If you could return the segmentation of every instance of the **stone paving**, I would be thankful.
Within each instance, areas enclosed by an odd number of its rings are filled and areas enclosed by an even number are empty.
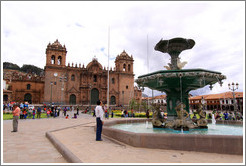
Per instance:
[[[25,119],[27,120],[19,119],[18,132],[12,134],[12,120],[4,120],[3,123],[3,163],[65,163],[67,162],[60,153],[59,153],[45,136],[46,132],[58,129],[67,127],[74,126],[84,123],[92,122],[96,121],[90,115],[80,114],[79,119],[65,119],[63,115],[58,118],[38,119]]]
[[[12,121],[7,120],[3,122],[3,163],[67,163],[63,156],[59,153],[45,136],[46,131],[52,131],[51,133],[66,147],[84,163],[161,163],[243,163],[243,155],[230,155],[211,153],[180,151],[157,149],[137,148],[114,141],[102,135],[103,141],[99,142],[95,141],[95,133],[94,129],[95,123],[95,118],[87,114],[80,114],[77,119],[65,119],[63,116],[59,118],[19,120],[19,131],[16,133],[11,133],[12,127]]]

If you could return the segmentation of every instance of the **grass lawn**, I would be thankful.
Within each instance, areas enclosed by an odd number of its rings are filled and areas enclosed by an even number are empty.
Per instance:
[[[10,113],[4,113],[3,116],[3,120],[12,120],[13,119],[13,115]],[[41,118],[47,118],[46,113],[41,113]],[[27,119],[32,119],[33,116],[31,115],[32,116],[27,116]],[[37,115],[35,115],[35,118],[37,118]]]

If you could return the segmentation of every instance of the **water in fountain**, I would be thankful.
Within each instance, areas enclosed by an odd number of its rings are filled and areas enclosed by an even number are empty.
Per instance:
[[[148,121],[146,121],[146,128],[148,128]]]
[[[216,120],[215,119],[214,114],[212,114],[212,124],[215,125],[216,124]]]

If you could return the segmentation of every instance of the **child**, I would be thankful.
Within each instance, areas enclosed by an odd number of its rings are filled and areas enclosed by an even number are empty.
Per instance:
[[[47,118],[49,118],[50,114],[50,109],[48,109],[47,112]]]
[[[65,115],[67,116],[64,118],[69,119],[69,115]]]
[[[71,118],[77,119],[77,115],[78,114],[74,113],[74,117]]]
[[[31,119],[35,119],[35,113],[36,115],[35,110],[33,107],[33,118]]]
[[[23,114],[24,115],[24,119],[26,119],[27,115],[27,112],[25,108]]]

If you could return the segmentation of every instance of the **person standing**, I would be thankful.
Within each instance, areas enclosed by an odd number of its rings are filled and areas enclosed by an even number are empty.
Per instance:
[[[146,116],[149,120],[149,109],[147,109]]]
[[[65,116],[66,116],[67,108],[65,107],[63,111],[64,115]]]
[[[18,130],[18,121],[20,114],[20,109],[18,104],[16,102],[14,106],[14,111],[12,112],[13,114],[13,131],[10,132],[17,132]]]
[[[33,107],[32,115],[33,113],[33,118],[31,119],[35,119],[35,116],[36,112],[34,108]]]
[[[97,105],[95,109],[96,119],[97,126],[96,135],[96,141],[102,141],[101,137],[102,127],[104,123],[103,118],[104,110],[103,112],[102,103],[99,99],[97,102]]]
[[[57,116],[59,117],[61,109],[60,105],[58,108]]]
[[[40,106],[38,106],[37,113],[37,118],[39,118],[40,120],[41,114],[41,110]]]
[[[77,106],[77,115],[79,115],[79,106]]]

